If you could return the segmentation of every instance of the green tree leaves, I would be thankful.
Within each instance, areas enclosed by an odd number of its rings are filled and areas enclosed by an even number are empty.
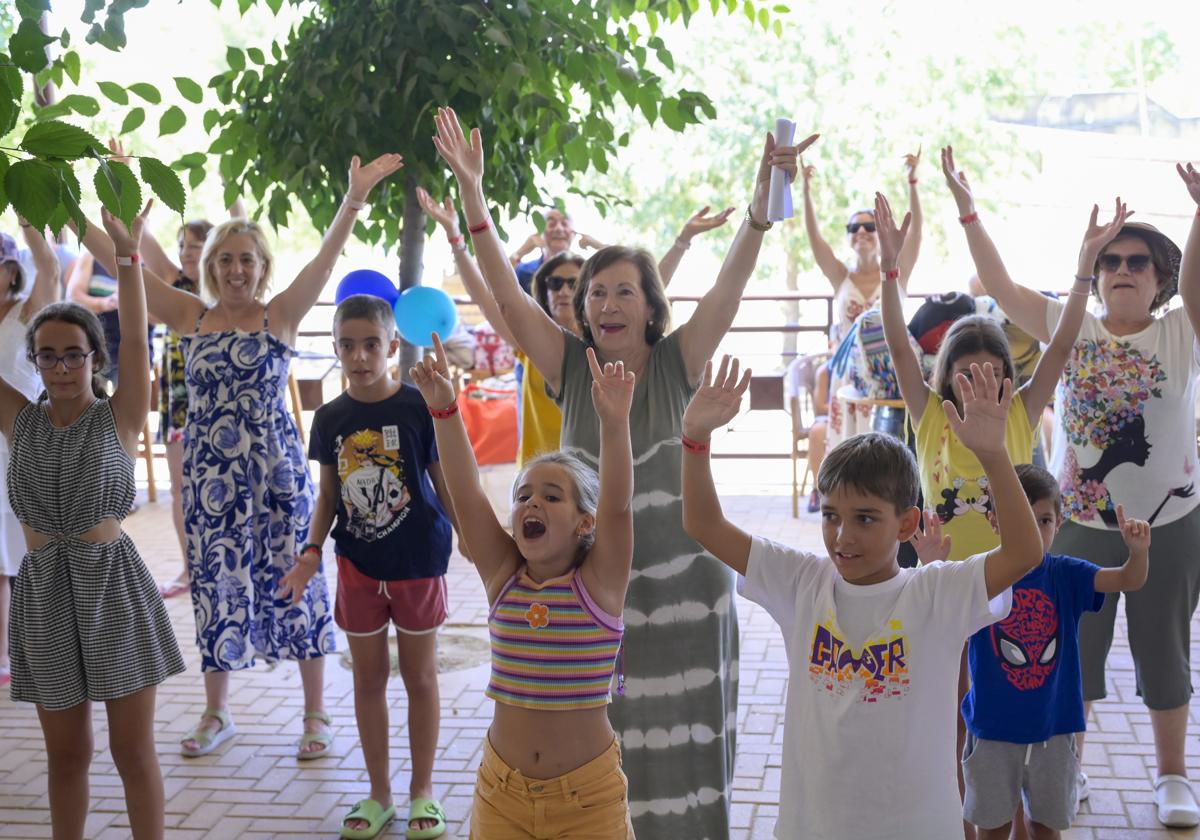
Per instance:
[[[56,121],[47,121],[34,124],[21,141],[20,147],[31,154],[40,157],[73,160],[85,157],[94,149],[102,149],[98,140],[87,131],[68,124]]]
[[[130,168],[124,164],[117,161],[108,161],[99,168],[94,177],[94,189],[103,206],[128,225],[140,210],[142,205],[141,187]]]
[[[39,160],[23,160],[12,164],[4,174],[4,190],[7,197],[17,211],[35,226],[42,227],[47,225],[59,203],[60,177],[54,168]]]

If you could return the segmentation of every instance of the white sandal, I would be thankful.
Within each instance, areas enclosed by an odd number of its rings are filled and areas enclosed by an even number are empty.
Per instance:
[[[212,718],[220,722],[221,726],[217,731],[201,730],[199,725],[187,733],[181,740],[180,753],[185,757],[200,757],[210,753],[236,733],[236,727],[227,712],[223,710],[206,709],[201,716],[201,725],[205,718]],[[186,748],[183,743],[190,740],[195,741],[198,746],[194,749]]]
[[[1189,828],[1200,825],[1200,809],[1188,779],[1182,775],[1169,774],[1158,777],[1155,783],[1155,800],[1158,811],[1158,819],[1163,825],[1174,828]]]

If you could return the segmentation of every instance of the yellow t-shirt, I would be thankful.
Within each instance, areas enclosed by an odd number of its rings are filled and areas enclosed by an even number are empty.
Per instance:
[[[562,420],[561,410],[547,394],[544,377],[523,353],[515,353],[516,357],[524,366],[524,377],[521,392],[521,435],[518,454],[518,467],[538,455],[559,449]]]
[[[925,508],[934,510],[941,518],[943,534],[951,537],[950,560],[960,560],[997,547],[1000,539],[988,522],[986,514],[992,507],[984,471],[977,457],[952,433],[941,404],[941,398],[931,391],[924,410],[916,427],[916,449]],[[1014,464],[1029,463],[1032,459],[1034,436],[1020,393],[1012,400],[1006,426],[1005,447]]]

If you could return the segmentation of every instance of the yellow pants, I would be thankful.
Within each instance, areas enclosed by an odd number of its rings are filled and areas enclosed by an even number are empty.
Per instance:
[[[557,778],[545,780],[528,779],[501,760],[487,740],[478,773],[470,822],[470,840],[634,840],[628,805],[627,780],[621,768],[620,748],[614,738],[613,745],[584,765]]]

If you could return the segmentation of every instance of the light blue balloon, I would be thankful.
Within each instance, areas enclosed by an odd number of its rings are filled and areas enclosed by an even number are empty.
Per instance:
[[[457,309],[451,296],[440,289],[423,286],[415,286],[401,293],[393,306],[397,326],[403,338],[413,346],[432,347],[432,333],[436,332],[443,339],[449,336],[457,324]]]
[[[338,284],[335,295],[335,303],[339,304],[348,297],[357,294],[364,294],[378,297],[384,299],[390,305],[394,305],[400,294],[395,283],[385,275],[377,271],[366,269],[362,269],[349,272]]]

